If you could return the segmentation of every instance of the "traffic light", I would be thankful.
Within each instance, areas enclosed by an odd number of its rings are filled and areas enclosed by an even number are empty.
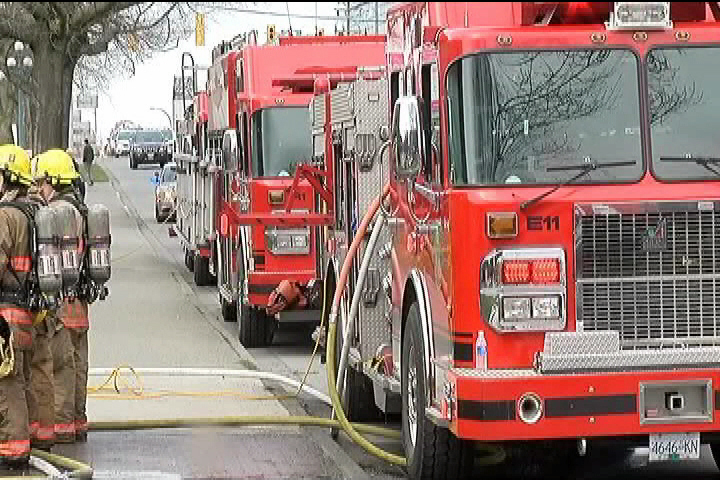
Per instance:
[[[139,40],[137,34],[133,33],[129,33],[128,36],[128,47],[131,51],[136,52],[140,51],[139,50]]]
[[[271,24],[267,26],[267,42],[270,44],[274,44],[276,39],[276,29],[274,24]]]
[[[196,13],[196,46],[204,46],[205,44],[204,40],[205,34],[205,14],[201,13]]]

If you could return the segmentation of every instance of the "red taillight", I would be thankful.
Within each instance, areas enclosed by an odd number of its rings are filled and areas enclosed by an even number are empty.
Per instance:
[[[543,259],[533,260],[532,265],[532,284],[551,284],[558,283],[560,279],[559,264],[558,259]]]
[[[527,260],[508,260],[503,263],[503,283],[510,284],[524,284],[529,283],[531,276],[531,261]]]
[[[558,258],[547,258],[543,259],[509,260],[503,261],[503,283],[508,284],[552,284],[559,283],[560,279],[560,266]]]

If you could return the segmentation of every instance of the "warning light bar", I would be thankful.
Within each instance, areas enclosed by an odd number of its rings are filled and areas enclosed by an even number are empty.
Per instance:
[[[614,11],[610,13],[610,18],[606,28],[615,30],[630,29],[668,29],[674,27],[670,15],[670,2],[614,2]]]

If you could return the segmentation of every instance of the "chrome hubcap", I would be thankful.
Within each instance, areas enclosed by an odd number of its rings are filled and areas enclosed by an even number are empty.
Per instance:
[[[415,445],[417,436],[418,417],[417,408],[418,401],[417,396],[417,369],[414,360],[415,356],[414,347],[411,347],[408,358],[410,359],[410,365],[408,366],[407,407],[407,414],[410,439],[413,446]]]

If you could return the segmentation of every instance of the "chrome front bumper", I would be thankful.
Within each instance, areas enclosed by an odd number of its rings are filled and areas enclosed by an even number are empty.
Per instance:
[[[621,350],[619,333],[615,331],[603,331],[601,332],[568,332],[546,333],[543,352],[538,354],[538,368],[541,373],[551,374],[597,372],[625,371],[720,367],[720,346],[634,350]]]

